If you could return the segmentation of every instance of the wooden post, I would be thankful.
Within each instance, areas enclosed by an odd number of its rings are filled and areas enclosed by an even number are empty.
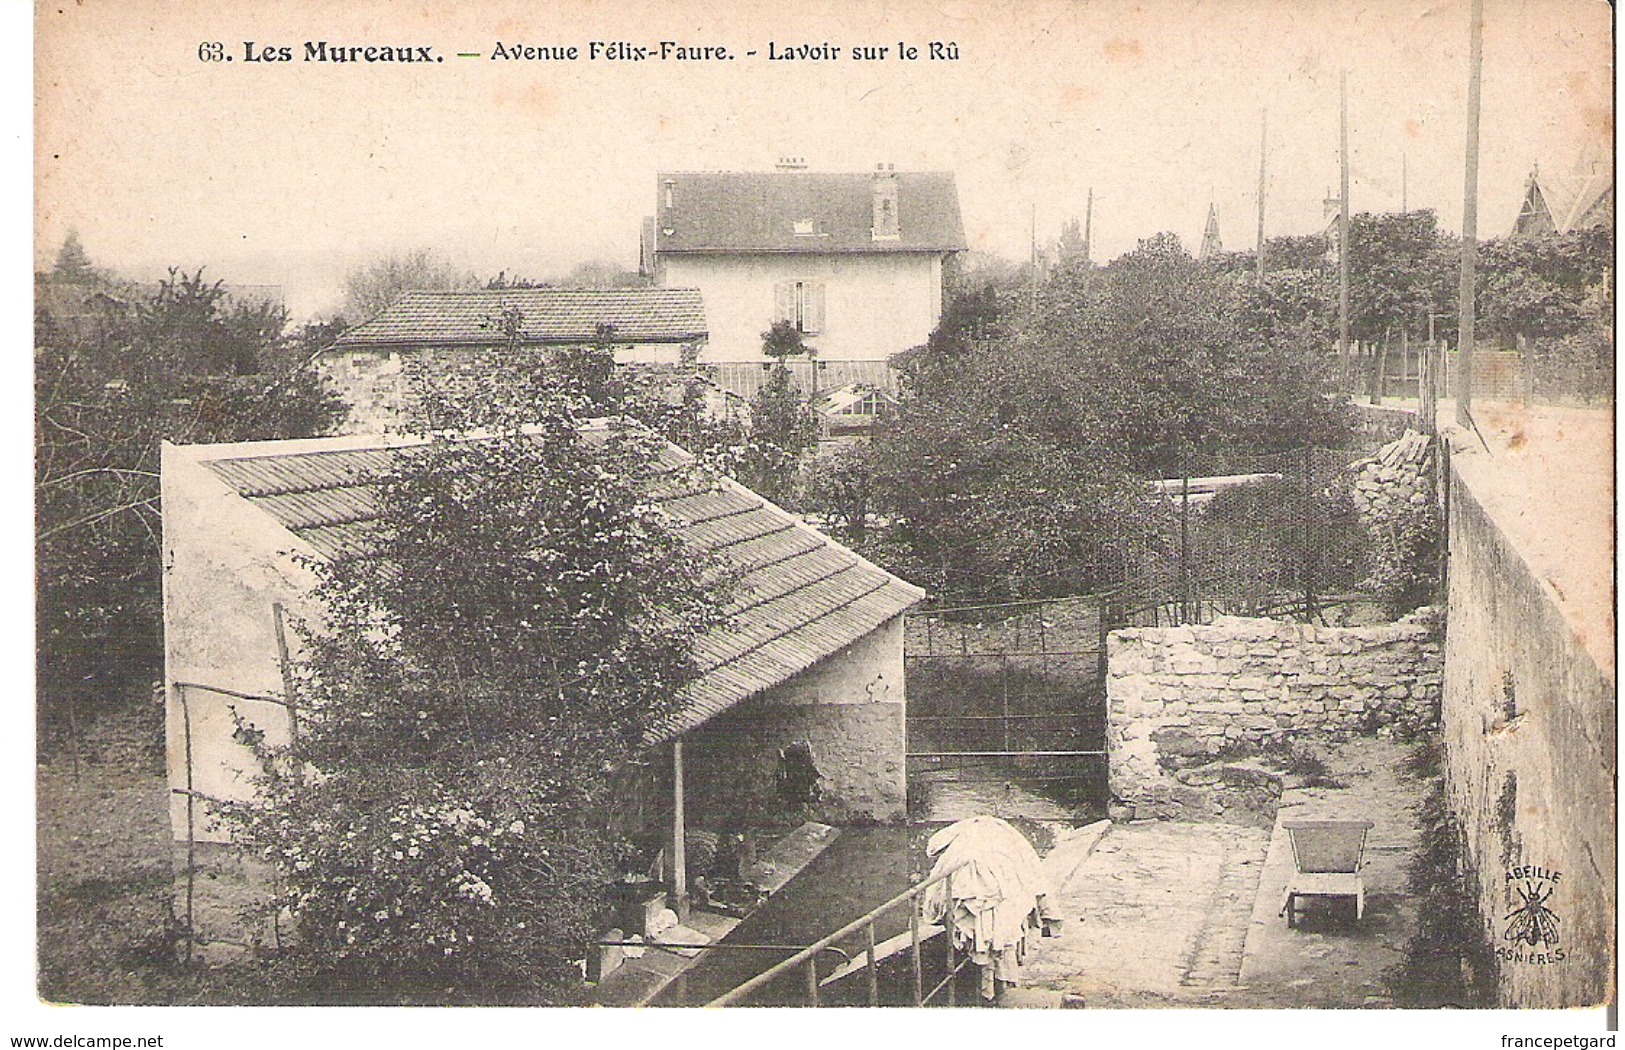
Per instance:
[[[910,901],[910,927],[912,958],[912,976],[914,1003],[916,1007],[923,1005],[923,981],[919,908],[920,902],[918,896]]]
[[[678,737],[673,743],[673,908],[681,921],[688,919],[688,894],[686,864],[686,843],[684,797],[684,771],[682,738]]]
[[[1191,598],[1189,516],[1189,469],[1188,464],[1182,471],[1180,535],[1179,612],[1181,624],[1192,623],[1190,602]]]
[[[272,606],[276,642],[278,651],[279,665],[284,691],[284,700],[290,723],[290,734],[296,736],[298,732],[298,713],[296,692],[285,625],[286,615],[282,602],[274,602]]]
[[[807,1000],[807,1006],[816,1007],[820,1006],[819,995],[819,979],[817,965],[817,954],[815,953],[807,958],[805,965]]]
[[[868,1005],[872,1007],[879,1005],[877,964],[876,955],[876,938],[873,920],[865,926],[866,934],[865,942],[866,960]]]
[[[1267,109],[1261,113],[1261,135],[1256,244],[1256,270],[1258,283],[1262,286],[1265,273],[1264,248],[1266,179],[1267,135]]]
[[[1464,193],[1459,291],[1458,386],[1456,393],[1456,413],[1458,426],[1472,426],[1471,410],[1476,307],[1477,213],[1483,6],[1482,0],[1472,0],[1471,12],[1468,102]]]
[[[1348,73],[1344,70],[1340,74],[1340,142],[1341,184],[1338,219],[1339,273],[1339,354],[1345,364],[1346,394],[1353,396],[1352,377],[1348,375],[1349,338],[1350,334],[1349,315],[1349,171],[1346,86]]]
[[[953,938],[954,934],[951,916],[944,919],[944,939],[946,946],[946,964],[947,968],[946,999],[948,1007],[956,1006],[956,962]]]

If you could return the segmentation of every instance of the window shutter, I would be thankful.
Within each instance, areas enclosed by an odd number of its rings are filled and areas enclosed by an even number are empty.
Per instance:
[[[816,334],[822,331],[825,325],[825,287],[823,282],[810,282],[804,282],[805,300],[803,323],[803,331],[808,334]]]
[[[793,282],[779,282],[774,285],[774,321],[789,321],[793,323],[795,319],[795,288]]]

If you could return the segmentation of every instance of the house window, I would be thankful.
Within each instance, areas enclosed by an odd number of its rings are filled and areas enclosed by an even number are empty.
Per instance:
[[[820,333],[824,327],[824,286],[822,282],[806,280],[779,282],[775,287],[775,320],[790,321],[799,332],[810,335]]]

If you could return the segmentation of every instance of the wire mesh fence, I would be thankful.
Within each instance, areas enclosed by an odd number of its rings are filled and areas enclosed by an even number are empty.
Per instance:
[[[1165,508],[1158,534],[1140,545],[1140,557],[1123,592],[1127,607],[1117,619],[1161,625],[1209,622],[1216,615],[1270,616],[1324,621],[1328,614],[1376,599],[1360,591],[1370,575],[1370,541],[1354,499],[1355,463],[1364,457],[1347,449],[1307,447],[1270,453],[1197,453],[1190,456],[1182,477],[1157,483]]]

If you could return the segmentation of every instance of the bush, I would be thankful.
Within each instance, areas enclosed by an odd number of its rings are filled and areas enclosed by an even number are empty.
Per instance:
[[[573,961],[586,954],[604,913],[622,842],[615,830],[617,788],[631,772],[644,733],[671,709],[696,672],[692,652],[698,633],[720,622],[726,582],[711,563],[681,546],[641,491],[661,444],[641,428],[614,428],[600,441],[579,440],[576,417],[556,402],[532,432],[512,426],[491,437],[442,439],[402,454],[380,482],[379,550],[373,555],[314,565],[325,623],[302,630],[307,653],[296,669],[301,729],[288,749],[267,752],[262,798],[231,813],[244,844],[275,866],[281,889],[271,907],[289,909],[299,933],[286,961],[296,970],[405,1001],[568,1002],[580,987]]]

